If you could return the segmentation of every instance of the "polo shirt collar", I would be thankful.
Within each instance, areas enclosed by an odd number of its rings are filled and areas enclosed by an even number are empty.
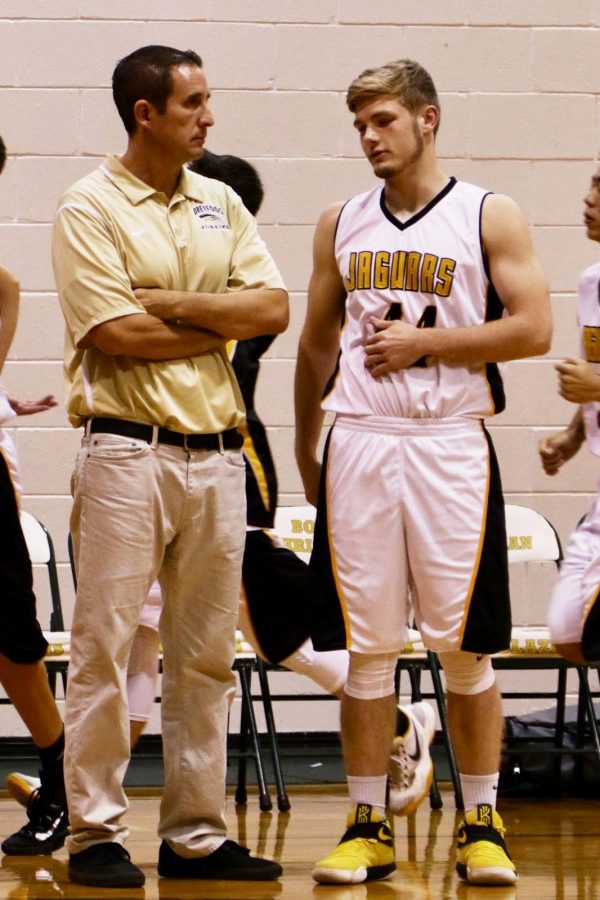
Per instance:
[[[206,192],[201,189],[202,185],[188,168],[184,166],[181,171],[180,178],[177,186],[176,193],[182,194],[187,198],[197,201],[201,201],[206,199]]]
[[[117,156],[111,154],[106,157],[101,167],[106,177],[118,187],[134,206],[158,192],[133,174],[123,165]]]
[[[101,167],[107,177],[122,191],[132,204],[136,205],[154,195],[160,193],[133,174],[124,166],[117,156],[111,154],[106,157]],[[183,167],[181,171],[179,181],[173,199],[180,195],[193,200],[200,201],[204,199],[204,194],[187,168]]]

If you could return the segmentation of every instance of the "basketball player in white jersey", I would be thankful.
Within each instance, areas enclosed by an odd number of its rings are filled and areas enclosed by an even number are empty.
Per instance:
[[[314,866],[313,878],[324,883],[354,883],[387,876],[395,870],[393,838],[385,816],[388,757],[394,741],[394,668],[407,626],[409,589],[414,616],[426,646],[439,653],[447,682],[449,718],[465,802],[465,817],[459,828],[457,873],[471,883],[512,884],[518,876],[504,844],[502,821],[495,808],[502,728],[501,702],[489,655],[509,646],[510,622],[503,496],[495,456],[482,420],[503,409],[504,397],[497,363],[547,352],[552,330],[547,285],[534,253],[524,216],[511,199],[447,177],[436,160],[435,141],[441,109],[431,77],[417,62],[402,60],[364,72],[349,86],[347,101],[363,151],[384,185],[325,210],[317,224],[307,315],[300,341],[296,379],[297,459],[308,500],[319,505],[311,565],[316,597],[312,638],[317,649],[349,648],[350,666],[342,704],[342,737],[351,804],[346,831],[336,849]],[[325,410],[335,415],[321,466],[316,453]],[[390,809],[402,807],[398,772],[390,766]]]
[[[559,392],[563,398],[579,405],[567,428],[542,440],[539,448],[543,468],[548,475],[555,475],[566,461],[575,456],[585,439],[591,453],[600,457],[600,262],[582,272],[578,290],[578,322],[581,332],[581,359],[568,358],[556,366],[559,373]],[[597,662],[600,658],[600,494],[571,536],[549,608],[548,619],[552,640],[560,654],[575,663]],[[600,168],[593,177],[585,201],[584,219],[588,238],[600,243]]]

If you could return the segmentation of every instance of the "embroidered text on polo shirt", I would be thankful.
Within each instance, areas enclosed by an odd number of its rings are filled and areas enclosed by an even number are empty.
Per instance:
[[[225,216],[222,209],[218,206],[207,203],[199,203],[192,208],[193,213],[199,221],[201,229],[218,229],[216,230],[230,229],[230,225]]]

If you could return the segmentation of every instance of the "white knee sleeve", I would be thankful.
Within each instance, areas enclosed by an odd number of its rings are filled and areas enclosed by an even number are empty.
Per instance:
[[[358,699],[365,700],[383,698],[395,693],[394,677],[397,660],[397,654],[357,654],[351,652],[348,677],[344,691],[348,696]]]
[[[480,656],[474,653],[462,651],[439,652],[438,656],[444,671],[447,689],[454,694],[473,695],[483,692],[491,687],[495,681],[495,676],[490,657],[486,655]]]

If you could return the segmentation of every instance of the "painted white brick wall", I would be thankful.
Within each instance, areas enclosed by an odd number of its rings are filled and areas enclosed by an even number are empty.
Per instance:
[[[291,328],[274,343],[264,364],[256,400],[269,429],[279,472],[282,505],[302,502],[301,485],[293,458],[292,382],[297,341],[304,314],[314,224],[323,206],[369,187],[374,180],[363,158],[342,97],[349,81],[365,67],[409,54],[429,68],[441,94],[443,114],[438,148],[447,172],[514,196],[532,225],[535,243],[552,289],[556,328],[553,347],[547,357],[507,365],[508,409],[491,424],[509,500],[530,504],[551,518],[564,540],[594,493],[598,464],[584,452],[555,479],[544,477],[537,460],[538,437],[568,422],[573,409],[556,395],[555,359],[578,351],[573,302],[578,272],[599,257],[581,227],[581,201],[599,149],[600,0],[425,0],[418,4],[402,0],[174,0],[166,6],[162,0],[4,0],[0,6],[0,131],[12,156],[0,181],[0,260],[17,273],[23,289],[21,323],[3,378],[10,390],[29,399],[51,390],[62,398],[62,323],[50,266],[50,230],[56,199],[69,184],[94,167],[105,153],[124,150],[125,136],[110,96],[110,77],[116,60],[142,44],[157,42],[195,48],[202,56],[214,95],[215,126],[211,133],[211,149],[247,156],[259,169],[268,193],[258,221],[292,293]],[[24,506],[48,524],[56,544],[66,618],[70,619],[73,597],[67,558],[70,469],[78,441],[61,408],[19,422],[15,429],[24,475]],[[543,619],[543,598],[527,611],[517,582],[515,589],[517,620]],[[44,579],[39,579],[40,618],[46,624],[50,608]],[[0,733],[17,733],[19,725],[0,718]]]

